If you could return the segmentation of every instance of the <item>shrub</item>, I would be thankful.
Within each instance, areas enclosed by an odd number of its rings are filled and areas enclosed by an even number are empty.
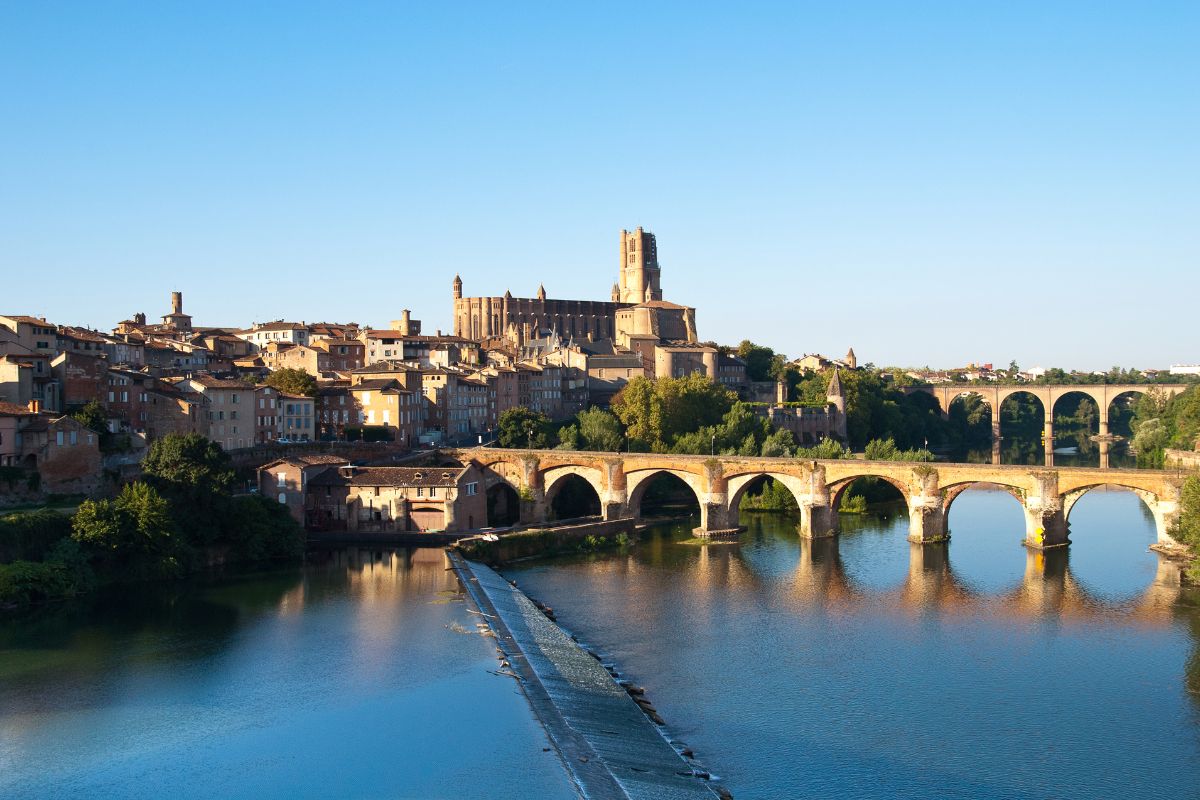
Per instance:
[[[63,564],[51,562],[34,562],[21,560],[8,564],[0,565],[0,605],[14,605],[19,606],[72,596],[78,591],[69,569]]]

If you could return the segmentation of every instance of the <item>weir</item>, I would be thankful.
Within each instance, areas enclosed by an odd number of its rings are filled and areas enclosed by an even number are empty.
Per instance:
[[[584,797],[590,800],[687,800],[692,798],[712,800],[720,796],[709,783],[693,775],[693,767],[670,744],[607,670],[544,614],[524,594],[491,569],[450,552],[450,558],[457,574],[493,631],[526,696],[558,752],[570,776]]]

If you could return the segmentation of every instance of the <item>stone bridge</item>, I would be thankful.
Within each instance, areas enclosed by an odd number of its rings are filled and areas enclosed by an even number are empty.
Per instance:
[[[1006,398],[1018,394],[1026,394],[1036,398],[1041,402],[1043,417],[1043,433],[1048,465],[1052,464],[1054,408],[1057,402],[1066,395],[1077,393],[1091,398],[1098,406],[1101,467],[1107,468],[1108,443],[1111,439],[1109,429],[1109,417],[1112,403],[1124,395],[1157,393],[1164,397],[1170,397],[1187,389],[1186,384],[1135,384],[1131,385],[1101,384],[1056,385],[1050,384],[990,385],[966,384],[942,384],[928,387],[911,387],[908,392],[923,392],[933,395],[938,401],[943,417],[948,417],[952,403],[957,399],[969,395],[977,395],[991,409],[992,429],[993,462],[998,464],[1001,437],[999,409]]]
[[[1169,531],[1178,518],[1182,473],[1162,470],[1030,467],[1010,465],[844,460],[802,460],[790,458],[724,457],[628,453],[477,448],[442,451],[447,456],[476,463],[484,473],[486,492],[511,488],[520,500],[522,523],[546,522],[555,496],[574,475],[588,483],[597,494],[603,519],[640,518],[642,497],[652,481],[664,474],[674,476],[693,491],[700,508],[700,524],[695,533],[702,537],[731,535],[740,529],[738,508],[745,493],[763,477],[771,477],[790,490],[800,510],[799,535],[812,539],[837,534],[839,502],[847,489],[858,478],[875,477],[895,486],[905,501],[910,521],[909,540],[920,544],[946,540],[949,534],[946,521],[955,499],[966,489],[980,485],[1008,491],[1022,504],[1026,521],[1025,544],[1038,549],[1069,545],[1067,524],[1072,507],[1087,491],[1103,485],[1127,488],[1141,498],[1154,517],[1159,543],[1174,544]]]

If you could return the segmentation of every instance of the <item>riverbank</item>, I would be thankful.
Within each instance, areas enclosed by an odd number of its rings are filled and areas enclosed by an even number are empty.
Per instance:
[[[602,665],[537,608],[527,596],[490,568],[451,552],[452,565],[495,636],[506,662],[518,677],[523,692],[550,737],[574,783],[585,797],[595,800],[728,797],[695,775],[697,769],[673,748],[644,710]]]

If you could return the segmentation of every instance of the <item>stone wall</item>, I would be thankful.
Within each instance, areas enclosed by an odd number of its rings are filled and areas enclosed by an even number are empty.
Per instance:
[[[1200,451],[1186,451],[1182,450],[1166,449],[1164,456],[1164,466],[1168,468],[1177,468],[1193,470],[1200,470]]]

